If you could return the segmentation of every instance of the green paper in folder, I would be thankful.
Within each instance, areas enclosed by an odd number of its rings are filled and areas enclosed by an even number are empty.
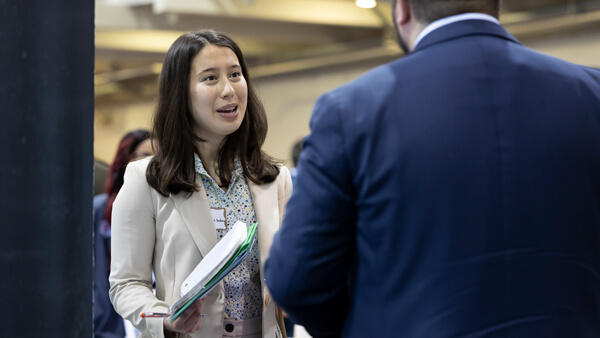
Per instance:
[[[244,223],[238,221],[226,236],[220,241],[231,240],[231,243],[222,243],[225,244],[235,244],[235,238],[226,238],[231,233],[232,237],[237,235],[239,240],[241,235],[246,229],[246,235],[243,241],[232,254],[220,258],[226,258],[219,264],[220,268],[209,280],[206,284],[195,285],[193,289],[189,292],[183,295],[181,299],[171,306],[171,312],[170,321],[174,321],[195,301],[202,298],[216,286],[224,277],[241,263],[252,249],[255,243],[257,223],[255,223],[247,229]],[[209,256],[217,246],[214,247],[205,258]],[[237,225],[242,224],[243,228]]]

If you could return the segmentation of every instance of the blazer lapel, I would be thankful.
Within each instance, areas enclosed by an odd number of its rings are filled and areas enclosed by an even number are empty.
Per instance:
[[[170,196],[174,201],[176,207],[201,254],[204,256],[217,244],[217,235],[210,212],[209,203],[203,188],[201,185],[201,190],[188,197],[185,193],[181,193]],[[279,227],[279,214],[277,194],[277,186],[276,181],[268,184],[258,185],[249,180],[248,182],[253,201],[257,222],[258,220],[258,236],[260,260],[262,265],[268,256],[269,250],[275,233]]]
[[[268,184],[258,185],[249,180],[248,181],[250,191],[252,195],[255,212],[258,223],[258,238],[261,267],[264,266],[264,262],[268,256],[270,247],[275,233],[279,227],[279,216],[277,194],[277,186],[276,181]]]
[[[188,197],[186,193],[181,192],[175,195],[171,195],[174,201],[175,206],[183,220],[195,243],[203,257],[207,255],[210,250],[217,244],[217,235],[211,215],[208,200],[204,192],[204,188],[200,185],[200,191],[194,193]]]

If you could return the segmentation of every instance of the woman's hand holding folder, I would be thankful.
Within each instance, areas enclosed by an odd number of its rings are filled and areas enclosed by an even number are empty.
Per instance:
[[[200,329],[202,325],[202,320],[204,316],[202,313],[202,311],[204,304],[205,299],[199,299],[194,302],[175,320],[172,323],[168,317],[163,320],[164,326],[164,330],[168,331],[184,333],[191,333],[196,331]]]

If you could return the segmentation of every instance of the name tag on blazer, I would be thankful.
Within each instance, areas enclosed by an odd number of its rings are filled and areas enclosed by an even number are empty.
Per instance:
[[[211,208],[211,213],[215,227],[218,230],[225,230],[227,227],[226,213],[226,209],[224,208]]]

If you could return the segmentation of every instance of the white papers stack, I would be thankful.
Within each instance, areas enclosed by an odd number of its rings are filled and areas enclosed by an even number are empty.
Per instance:
[[[169,318],[173,321],[178,317],[195,301],[202,298],[215,287],[222,278],[223,278],[243,261],[254,246],[257,223],[254,223],[248,230],[244,222],[237,221],[231,229],[202,260],[183,283],[180,289],[181,298],[170,307],[170,314]]]
[[[181,285],[180,294],[183,300],[188,293],[194,293],[194,286],[202,286],[215,276],[218,272],[233,255],[246,238],[247,230],[245,223],[237,221],[232,228],[214,247],[201,261]]]

